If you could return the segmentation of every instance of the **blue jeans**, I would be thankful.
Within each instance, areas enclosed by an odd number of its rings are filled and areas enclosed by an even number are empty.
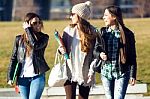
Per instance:
[[[124,99],[125,97],[126,92],[130,76],[129,77],[129,72],[128,72],[124,74],[123,75],[121,78],[117,79],[114,78],[111,80],[108,79],[102,75],[101,76],[102,83],[105,91],[105,95],[107,99]]]
[[[40,99],[41,96],[45,86],[45,74],[43,74],[33,77],[27,77],[19,78],[18,81],[19,88],[22,99]]]

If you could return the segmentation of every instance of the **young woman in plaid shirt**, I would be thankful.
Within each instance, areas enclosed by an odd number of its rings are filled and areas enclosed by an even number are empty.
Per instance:
[[[105,61],[105,63],[101,68],[101,78],[102,82],[105,92],[107,99],[124,99],[129,81],[131,85],[134,85],[136,80],[136,72],[137,66],[136,61],[136,57],[135,40],[133,32],[131,31],[124,25],[122,17],[122,13],[120,8],[115,6],[110,6],[105,9],[103,19],[105,23],[106,27],[101,28],[101,36],[103,37],[105,44],[105,52],[102,52],[98,49],[100,48],[99,45],[102,45],[98,42],[96,42],[95,47],[94,54],[97,59],[101,59]]]

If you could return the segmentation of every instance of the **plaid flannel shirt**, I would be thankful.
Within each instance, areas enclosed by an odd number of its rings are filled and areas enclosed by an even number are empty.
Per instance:
[[[117,79],[121,77],[121,71],[120,73],[118,65],[119,51],[120,35],[120,31],[117,29],[113,30],[109,28],[108,27],[105,34],[104,32],[104,38],[106,47],[107,57],[108,55],[108,60],[104,66],[102,66],[101,73],[102,75],[111,80],[111,79],[115,78]]]

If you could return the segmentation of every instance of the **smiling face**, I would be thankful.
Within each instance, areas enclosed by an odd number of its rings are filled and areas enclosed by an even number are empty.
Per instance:
[[[38,17],[34,17],[34,18],[30,20],[30,22],[34,32],[41,32],[42,24],[42,23]]]
[[[108,10],[109,9],[105,9],[103,19],[105,23],[106,26],[111,26],[116,24],[115,19],[116,21],[116,17],[111,14]]]

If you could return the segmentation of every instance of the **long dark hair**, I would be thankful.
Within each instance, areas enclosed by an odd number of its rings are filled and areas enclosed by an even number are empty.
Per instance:
[[[120,50],[121,62],[124,63],[126,62],[126,51],[125,47],[126,43],[125,31],[124,30],[125,26],[123,20],[121,8],[120,8],[117,6],[109,6],[104,9],[107,9],[112,16],[116,17],[116,21],[115,19],[116,24],[118,27],[120,31],[121,37],[120,42],[125,46],[122,48],[120,48]]]
[[[124,24],[122,15],[122,11],[120,7],[112,5],[113,6],[109,6],[104,9],[107,9],[112,16],[116,17],[116,20],[118,26],[120,24],[123,28]]]
[[[41,23],[42,29],[43,27],[43,22],[39,15],[35,14],[37,13],[30,12],[26,14],[24,18],[24,22],[28,22],[28,24],[30,20],[36,17],[39,18],[39,19]]]

